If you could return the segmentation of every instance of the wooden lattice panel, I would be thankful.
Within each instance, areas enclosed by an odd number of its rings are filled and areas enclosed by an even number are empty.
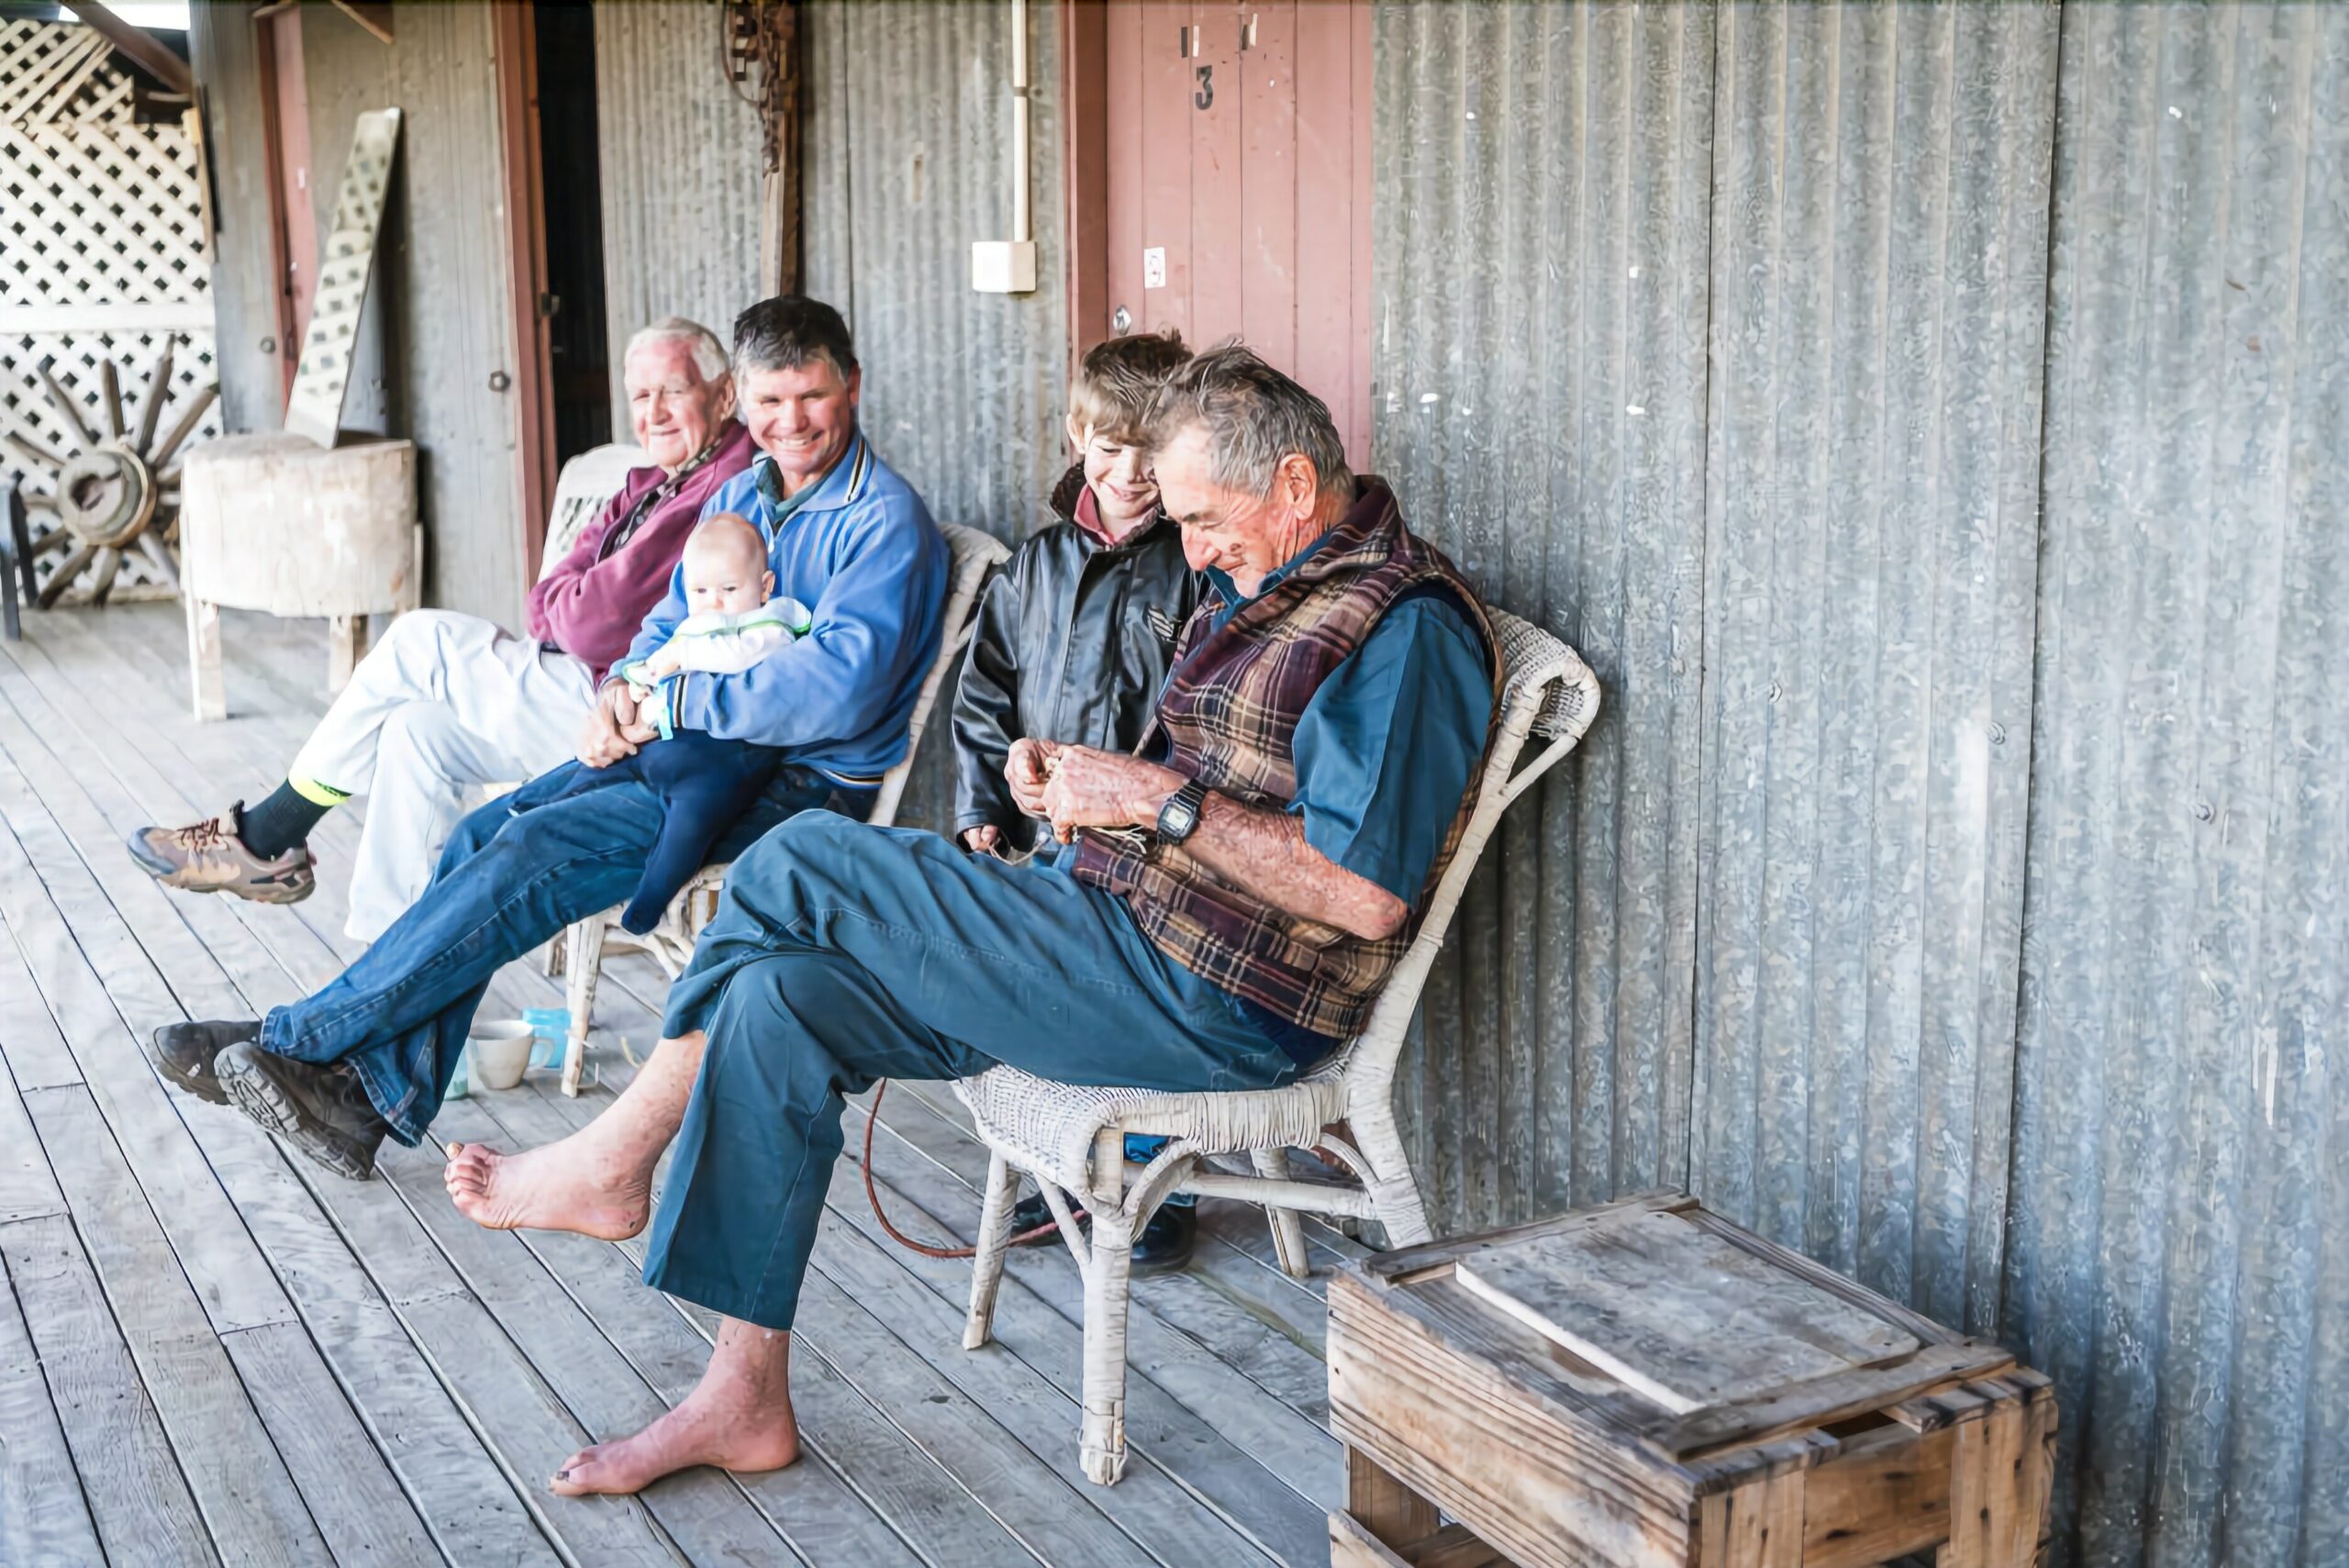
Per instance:
[[[76,25],[17,20],[0,22],[0,119],[9,123],[91,121],[127,124],[132,116],[132,86],[129,77],[113,65],[106,40],[91,29]]]
[[[179,125],[135,123],[130,80],[100,36],[76,24],[0,20],[0,438],[15,437],[33,450],[0,439],[0,472],[25,484],[37,536],[54,518],[39,504],[59,463],[31,460],[64,456],[112,434],[108,410],[117,402],[142,413],[145,381],[168,339],[174,344],[168,396],[154,426],[168,432],[214,382],[214,339],[196,150]],[[149,559],[132,552],[113,582],[114,596],[167,595],[173,591]],[[165,505],[175,502],[175,463],[187,446],[222,433],[217,404],[201,417],[162,473]],[[86,429],[77,431],[55,407],[39,382],[44,364]],[[112,361],[122,397],[109,401],[101,365]],[[54,550],[39,558],[45,571],[66,557]]]

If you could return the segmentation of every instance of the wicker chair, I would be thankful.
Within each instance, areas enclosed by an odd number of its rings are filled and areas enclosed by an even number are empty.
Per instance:
[[[1395,1118],[1391,1083],[1422,986],[1481,850],[1504,810],[1577,744],[1594,718],[1600,697],[1596,679],[1572,648],[1520,618],[1495,613],[1508,673],[1501,719],[1481,788],[1459,851],[1430,898],[1415,936],[1359,1035],[1336,1056],[1290,1085],[1268,1091],[1182,1094],[1055,1084],[1005,1066],[954,1084],[991,1155],[964,1342],[972,1350],[987,1343],[1019,1174],[1035,1176],[1083,1274],[1085,1290],[1081,1466],[1094,1483],[1112,1485],[1126,1463],[1123,1418],[1128,1279],[1131,1240],[1167,1197],[1180,1192],[1265,1205],[1282,1268],[1300,1279],[1309,1272],[1299,1211],[1380,1220],[1391,1247],[1428,1240],[1431,1232]],[[1356,1176],[1356,1184],[1305,1183],[1289,1179],[1286,1150],[1316,1147],[1330,1151]],[[1171,1140],[1148,1165],[1128,1170],[1122,1148],[1125,1134],[1163,1135]],[[1208,1157],[1247,1154],[1258,1174],[1249,1177],[1205,1168]],[[1072,1198],[1091,1212],[1089,1246],[1072,1221]],[[1341,1118],[1350,1123],[1353,1143],[1322,1130]],[[1547,744],[1520,765],[1529,735]]]
[[[630,471],[650,464],[645,450],[630,444],[610,443],[584,450],[564,462],[559,475],[541,553],[541,578],[569,552],[581,533],[625,486]]]
[[[567,1095],[577,1092],[603,956],[613,948],[646,951],[672,980],[681,974],[703,928],[713,918],[727,866],[721,863],[704,868],[673,897],[655,927],[640,938],[618,926],[618,908],[573,925],[565,934],[562,967],[566,976],[571,1027],[561,1085]],[[940,689],[971,637],[980,592],[989,573],[1008,556],[1008,547],[990,536],[967,527],[940,524],[952,554],[941,649],[924,678],[910,718],[907,756],[885,774],[867,820],[877,827],[893,824],[925,728]]]

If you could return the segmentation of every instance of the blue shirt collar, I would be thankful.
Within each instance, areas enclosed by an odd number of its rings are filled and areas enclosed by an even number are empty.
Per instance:
[[[1220,567],[1208,566],[1203,572],[1225,606],[1215,621],[1219,627],[1240,608],[1263,597],[1282,584],[1323,547],[1337,530],[1338,525],[1334,525],[1280,567],[1266,574],[1255,595],[1242,598],[1232,579]]]
[[[846,506],[863,496],[874,462],[860,429],[853,431],[849,446],[823,476],[794,496],[784,496],[773,458],[762,452],[751,469],[757,492],[767,506],[772,521],[777,522],[797,511],[822,511]]]

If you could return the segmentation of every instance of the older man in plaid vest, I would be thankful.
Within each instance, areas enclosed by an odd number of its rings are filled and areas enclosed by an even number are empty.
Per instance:
[[[572,1139],[515,1157],[460,1147],[446,1177],[457,1205],[478,1222],[630,1237],[651,1220],[646,1282],[726,1318],[706,1378],[683,1404],[639,1434],[581,1451],[558,1469],[557,1492],[628,1492],[693,1463],[753,1471],[788,1464],[798,1452],[787,1387],[788,1335],[841,1132],[841,1099],[883,1076],[962,1078],[1005,1062],[1053,1080],[1186,1091],[1272,1087],[1313,1066],[1357,1029],[1408,942],[1417,911],[1453,851],[1487,743],[1499,663],[1486,612],[1443,555],[1408,531],[1386,484],[1351,475],[1325,406],[1243,349],[1201,355],[1165,388],[1149,431],[1162,498],[1212,589],[1187,628],[1151,734],[1134,756],[1023,739],[1006,768],[1020,808],[1050,821],[1064,849],[1020,865],[963,854],[943,839],[809,813],[779,826],[734,862],[720,911],[669,997],[663,1042],[613,1108]],[[657,1218],[649,1214],[651,1171],[673,1140],[675,1156]]]

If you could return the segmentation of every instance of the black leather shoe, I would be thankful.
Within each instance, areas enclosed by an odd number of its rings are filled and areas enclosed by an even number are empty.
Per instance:
[[[301,1153],[330,1172],[356,1182],[372,1177],[375,1153],[389,1128],[375,1111],[355,1073],[346,1062],[322,1066],[303,1062],[263,1050],[255,1041],[228,1044],[217,1058],[216,1071],[221,1086],[234,1105],[256,1123],[283,1137]]]
[[[1010,1229],[1011,1237],[1017,1238],[1053,1222],[1054,1217],[1040,1191],[1019,1200],[1014,1207]],[[1049,1232],[1020,1244],[1040,1245],[1056,1240],[1054,1234]],[[1086,1212],[1079,1206],[1073,1210],[1073,1214],[1082,1226]]]
[[[1152,1273],[1176,1271],[1186,1266],[1192,1257],[1198,1224],[1195,1207],[1168,1205],[1159,1208],[1137,1238],[1132,1250],[1130,1267],[1133,1273]]]
[[[167,1082],[214,1106],[229,1103],[214,1071],[217,1053],[230,1044],[260,1039],[261,1026],[258,1020],[186,1021],[158,1028],[150,1038],[147,1053],[158,1072]]]

